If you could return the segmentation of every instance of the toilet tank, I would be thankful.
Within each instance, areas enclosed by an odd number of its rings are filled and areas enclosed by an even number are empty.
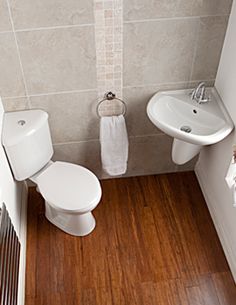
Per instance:
[[[21,181],[29,178],[45,166],[50,160],[53,154],[53,149],[51,137],[48,122],[48,115],[45,111],[39,110],[26,110],[24,111],[8,112],[4,114],[2,137],[2,143],[4,147],[13,173],[16,180]]]

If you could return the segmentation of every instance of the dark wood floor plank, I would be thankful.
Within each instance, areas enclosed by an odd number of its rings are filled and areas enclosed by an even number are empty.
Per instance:
[[[220,305],[219,299],[217,294],[215,286],[213,281],[211,275],[207,275],[205,276],[201,276],[199,281],[200,283],[200,285],[199,286],[202,297],[206,305]]]
[[[47,221],[44,215],[44,203],[42,197],[33,188],[29,192],[27,253],[26,296],[26,305],[78,305],[180,305],[236,305],[236,289],[214,227],[194,173],[190,172],[153,176],[103,180],[102,184],[103,194],[102,200],[94,212],[97,223],[96,229],[88,236],[81,238],[71,236],[63,232]]]
[[[193,286],[191,287],[187,287],[187,292],[189,304],[194,305],[207,305],[204,300],[203,297],[202,293],[201,295],[201,291],[199,287],[200,286]]]
[[[236,291],[232,276],[230,272],[229,271],[227,272],[217,273],[212,275],[212,276],[217,293],[217,295],[220,301],[220,305],[236,304]]]

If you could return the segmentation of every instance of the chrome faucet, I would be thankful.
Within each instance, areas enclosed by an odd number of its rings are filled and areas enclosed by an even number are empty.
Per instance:
[[[204,82],[200,82],[202,83],[199,83],[197,87],[192,91],[191,95],[191,99],[196,101],[196,102],[200,104],[205,103],[206,103],[210,100],[208,99],[210,98],[206,97],[206,87]]]

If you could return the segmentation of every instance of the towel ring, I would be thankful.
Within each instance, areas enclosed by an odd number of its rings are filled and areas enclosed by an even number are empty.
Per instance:
[[[107,100],[117,100],[123,104],[123,113],[122,111],[121,115],[125,115],[127,111],[127,107],[124,101],[116,97],[116,95],[112,92],[107,92],[104,97],[104,99],[99,102],[97,106],[96,110],[98,117],[102,117],[99,112],[99,109],[102,103]]]

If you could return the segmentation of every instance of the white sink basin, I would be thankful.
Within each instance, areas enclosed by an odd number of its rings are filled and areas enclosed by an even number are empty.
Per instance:
[[[182,146],[180,158],[184,160],[176,161],[172,151],[172,157],[177,164],[182,164],[190,160],[193,157],[199,152],[202,145],[209,145],[220,141],[230,134],[234,127],[233,123],[224,106],[215,88],[207,88],[206,95],[210,98],[209,102],[203,104],[199,104],[190,97],[192,90],[193,89],[161,92],[156,93],[150,100],[147,107],[147,114],[153,124],[167,134],[175,138],[173,149],[180,145]],[[186,148],[194,151],[194,155],[189,150],[190,156],[187,156],[187,161],[183,158],[186,153]],[[183,146],[186,143],[192,144]]]

